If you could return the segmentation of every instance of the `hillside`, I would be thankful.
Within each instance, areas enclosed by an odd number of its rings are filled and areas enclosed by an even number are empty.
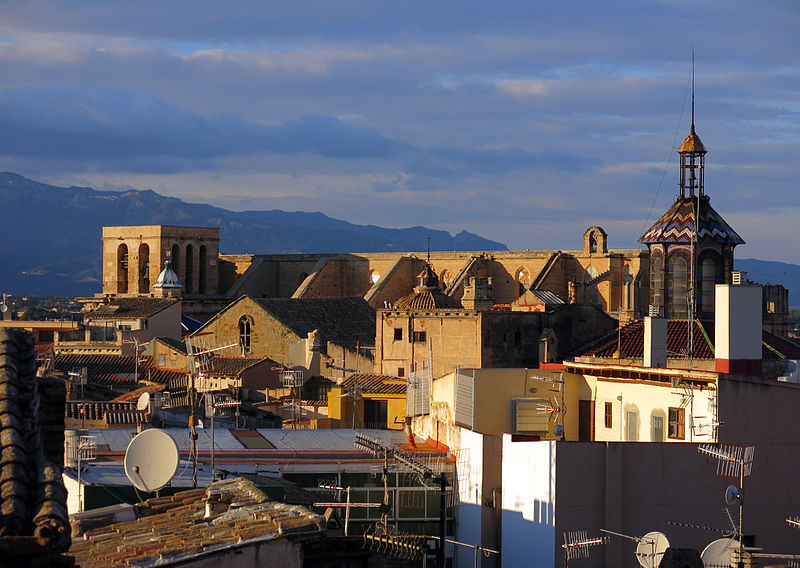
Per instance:
[[[86,187],[59,187],[40,183],[10,172],[0,172],[0,222],[2,226],[3,245],[0,249],[0,291],[28,295],[86,295],[100,291],[101,228],[105,225],[163,224],[220,227],[220,250],[227,253],[270,253],[387,252],[425,249],[429,235],[433,250],[505,250],[507,246],[464,231],[453,236],[446,231],[415,227],[400,229],[388,229],[371,225],[357,225],[328,217],[322,213],[288,212],[279,210],[235,212],[208,205],[188,203],[176,198],[165,197],[149,190],[132,190],[121,192],[99,191]]]

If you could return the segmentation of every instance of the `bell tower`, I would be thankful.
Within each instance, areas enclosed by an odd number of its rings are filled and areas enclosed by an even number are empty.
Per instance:
[[[692,120],[690,132],[679,148],[680,166],[679,195],[671,207],[638,241],[648,247],[650,258],[650,310],[668,318],[709,320],[714,318],[714,284],[731,283],[734,247],[745,242],[710,205],[710,199],[704,190],[706,149],[696,131],[694,112],[694,66],[692,68]]]

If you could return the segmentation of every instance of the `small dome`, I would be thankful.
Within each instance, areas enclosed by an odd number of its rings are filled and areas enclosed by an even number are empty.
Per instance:
[[[402,297],[393,303],[395,308],[410,310],[453,309],[459,309],[464,307],[459,300],[447,295],[439,288],[438,282],[438,277],[429,264],[427,264],[425,269],[419,276],[419,285],[415,287],[412,294]]]
[[[702,142],[696,133],[693,124],[691,130],[691,131],[684,141],[679,149],[679,153],[700,153],[704,154],[707,152]]]
[[[165,263],[164,268],[159,275],[156,282],[153,286],[155,288],[172,288],[170,289],[182,288],[177,275],[171,267],[171,263],[168,259]]]

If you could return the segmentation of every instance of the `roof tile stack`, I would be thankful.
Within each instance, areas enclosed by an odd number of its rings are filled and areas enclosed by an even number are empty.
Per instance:
[[[66,504],[67,494],[62,478],[61,463],[50,461],[47,457],[57,459],[58,449],[48,442],[43,444],[42,434],[58,434],[59,426],[55,421],[39,423],[40,387],[35,375],[36,364],[33,335],[20,330],[0,330],[0,548],[4,543],[5,537],[32,537],[36,540],[27,550],[42,555],[66,551],[70,545],[70,533]],[[63,401],[63,394],[53,384],[42,384],[41,389],[45,397],[45,408],[50,407],[49,394]],[[55,414],[61,419],[60,438],[63,444],[63,408]]]

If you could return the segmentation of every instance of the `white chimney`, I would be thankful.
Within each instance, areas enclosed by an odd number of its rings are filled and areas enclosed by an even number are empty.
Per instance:
[[[644,321],[644,358],[643,363],[645,367],[665,368],[667,365],[667,320],[664,318],[653,317],[647,316]]]
[[[735,285],[717,284],[715,288],[715,347],[716,371],[722,373],[732,373],[761,376],[762,372],[762,291],[760,285],[744,284]]]

